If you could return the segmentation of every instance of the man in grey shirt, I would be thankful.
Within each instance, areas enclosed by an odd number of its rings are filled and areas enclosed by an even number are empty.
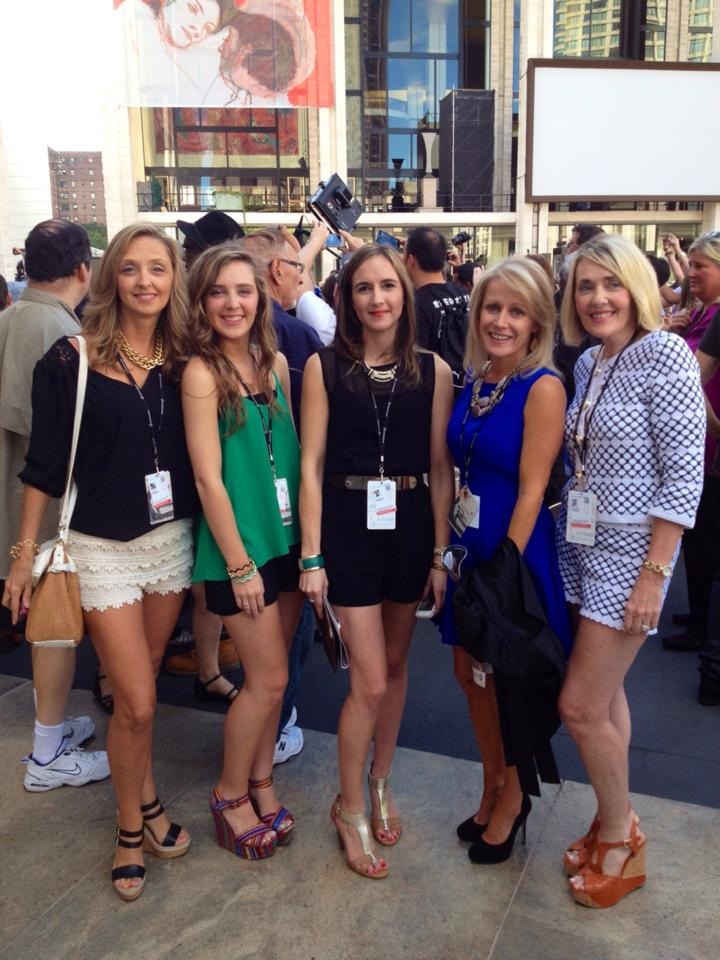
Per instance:
[[[87,233],[78,225],[62,220],[47,220],[35,226],[26,239],[25,254],[28,283],[17,303],[0,313],[0,579],[6,580],[10,566],[9,552],[17,537],[23,493],[18,473],[24,468],[31,430],[31,390],[34,365],[59,338],[81,332],[74,310],[88,292],[90,279],[90,248]],[[75,648],[51,649],[33,649],[33,678],[36,701],[36,720],[32,753],[27,762],[24,785],[28,791],[41,792],[66,784],[79,785],[110,776],[106,752],[81,751],[80,745],[94,735],[94,725],[89,716],[65,718],[64,714],[75,671]],[[39,541],[52,538],[57,532],[59,503],[55,500],[39,533]],[[9,597],[3,583],[3,606],[8,605]],[[17,550],[32,548],[16,544]]]

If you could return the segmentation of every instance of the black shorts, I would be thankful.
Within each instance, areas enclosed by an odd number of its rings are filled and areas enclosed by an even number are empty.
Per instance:
[[[263,578],[265,607],[276,603],[279,592],[292,592],[297,590],[299,577],[298,562],[300,551],[300,544],[291,546],[288,554],[270,560],[257,569]],[[242,612],[236,603],[230,580],[226,579],[220,581],[208,580],[204,581],[207,610],[221,617],[236,615]]]
[[[345,490],[325,484],[323,492],[322,547],[329,584],[328,597],[331,603],[341,606],[371,606],[388,600],[399,603],[415,603],[420,599],[432,564],[434,532],[429,491],[423,482],[417,488],[397,492],[396,530],[367,530],[367,496],[365,491]]]

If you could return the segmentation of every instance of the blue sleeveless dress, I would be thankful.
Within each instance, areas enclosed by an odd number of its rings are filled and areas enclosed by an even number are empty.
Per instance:
[[[454,462],[462,471],[468,451],[475,435],[467,481],[471,492],[480,496],[479,527],[466,529],[461,538],[452,532],[451,543],[461,543],[469,551],[462,568],[490,558],[500,541],[506,536],[518,495],[520,458],[522,445],[524,408],[528,393],[538,378],[552,371],[540,369],[527,375],[514,378],[507,387],[501,400],[489,414],[476,418],[469,414],[463,425],[472,394],[472,384],[467,384],[457,400],[448,426],[447,441]],[[544,503],[523,557],[532,576],[550,625],[560,639],[567,655],[571,646],[571,630],[557,558],[554,520]],[[458,645],[452,610],[453,581],[448,576],[448,594],[439,622],[443,643]],[[480,396],[490,395],[494,385],[483,384]]]

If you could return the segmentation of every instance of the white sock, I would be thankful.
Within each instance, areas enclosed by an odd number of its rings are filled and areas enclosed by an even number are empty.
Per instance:
[[[32,756],[34,760],[41,764],[45,764],[54,759],[59,751],[63,740],[65,723],[49,726],[42,724],[36,719],[35,723]]]

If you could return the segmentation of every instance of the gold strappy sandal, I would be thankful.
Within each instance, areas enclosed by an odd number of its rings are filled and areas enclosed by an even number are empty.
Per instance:
[[[368,775],[368,786],[372,795],[373,791],[377,798],[377,808],[379,813],[371,818],[372,831],[375,838],[379,843],[385,846],[394,846],[400,839],[402,827],[400,816],[390,817],[387,791],[390,775],[383,778],[374,777],[370,771]],[[386,833],[390,831],[396,831],[398,836],[394,839],[383,838],[381,831]]]
[[[363,877],[370,879],[381,879],[386,877],[389,872],[388,866],[374,872],[368,872],[369,868],[379,861],[372,848],[369,825],[364,813],[355,814],[347,812],[342,809],[341,795],[337,794],[329,815],[337,831],[337,820],[354,828],[357,832],[361,842],[363,854],[352,861],[346,858],[346,863],[349,869]],[[344,841],[339,830],[337,834],[340,850],[344,852],[345,846]]]

